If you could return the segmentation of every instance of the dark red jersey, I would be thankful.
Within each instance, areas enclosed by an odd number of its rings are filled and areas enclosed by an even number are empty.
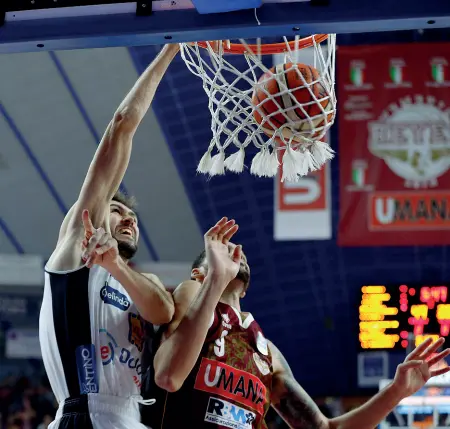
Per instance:
[[[156,404],[145,408],[143,412],[143,423],[148,425],[153,429],[213,429],[217,428],[248,429],[265,429],[266,425],[264,419],[270,405],[270,396],[272,385],[272,359],[268,344],[260,327],[249,313],[242,313],[227,304],[219,303],[214,313],[205,343],[196,364],[180,390],[174,393],[168,393],[156,387],[153,383],[149,383],[144,396],[148,398],[153,397],[157,399]]]

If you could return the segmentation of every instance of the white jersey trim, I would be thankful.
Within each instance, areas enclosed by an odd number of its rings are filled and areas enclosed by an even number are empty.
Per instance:
[[[45,277],[44,293],[40,315],[39,332],[41,351],[45,368],[50,380],[52,389],[58,401],[69,396],[69,392],[64,373],[64,369],[60,353],[58,347],[52,349],[49,345],[49,341],[56,341],[56,335],[54,322],[53,305],[53,299],[51,285],[50,274],[46,272]]]
[[[75,269],[69,270],[64,271],[50,270],[46,264],[44,269],[46,273],[51,274],[68,274],[76,272],[86,267],[86,264],[84,264],[79,267]]]

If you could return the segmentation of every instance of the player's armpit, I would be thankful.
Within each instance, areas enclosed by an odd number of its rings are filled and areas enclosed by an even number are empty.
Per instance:
[[[273,379],[273,389],[271,395],[271,404],[277,412],[292,429],[330,429],[329,421],[321,412],[318,407],[311,398],[304,390],[295,379],[289,366],[286,360],[279,350],[271,343],[269,343],[272,355],[274,372]]]

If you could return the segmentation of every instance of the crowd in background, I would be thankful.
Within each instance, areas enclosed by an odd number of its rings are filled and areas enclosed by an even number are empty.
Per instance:
[[[0,382],[0,429],[46,429],[54,418],[57,408],[56,402],[47,379],[45,376],[36,380],[26,377],[17,378],[13,376],[6,378]],[[288,427],[274,411],[270,410],[267,417],[268,429],[287,429]],[[323,413],[328,417],[332,417],[332,413],[325,403],[319,405]]]
[[[53,395],[47,379],[45,376],[34,379],[30,377],[21,377],[11,376],[0,381],[0,429],[46,429],[54,418],[57,408],[57,404]],[[284,429],[288,427],[273,410],[270,410],[267,419],[268,429]],[[328,417],[332,417],[332,411],[324,404],[320,404],[321,411]]]
[[[46,429],[55,416],[57,407],[55,400],[46,377],[38,377],[34,379],[30,377],[22,377],[10,376],[0,381],[0,429]]]

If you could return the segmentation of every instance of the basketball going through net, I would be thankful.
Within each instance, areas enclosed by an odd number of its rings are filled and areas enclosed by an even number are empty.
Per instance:
[[[251,163],[250,172],[258,177],[274,177],[282,163],[282,180],[294,181],[310,172],[318,169],[334,156],[334,152],[324,140],[325,134],[334,122],[336,110],[336,99],[334,90],[335,68],[335,34],[311,36],[303,39],[297,38],[290,42],[284,37],[284,42],[264,45],[258,40],[255,45],[240,39],[238,44],[227,41],[201,42],[182,44],[182,57],[191,72],[202,79],[204,88],[209,98],[209,109],[212,117],[211,126],[213,137],[209,146],[198,166],[197,171],[211,176],[224,174],[226,170],[239,173],[244,169],[246,150],[249,145],[254,145],[258,150]],[[308,48],[313,50],[313,64],[303,64],[298,62],[299,50]],[[284,53],[284,63],[268,68],[265,64],[271,61],[270,54]],[[233,53],[245,56],[245,67],[236,67],[232,59]]]

